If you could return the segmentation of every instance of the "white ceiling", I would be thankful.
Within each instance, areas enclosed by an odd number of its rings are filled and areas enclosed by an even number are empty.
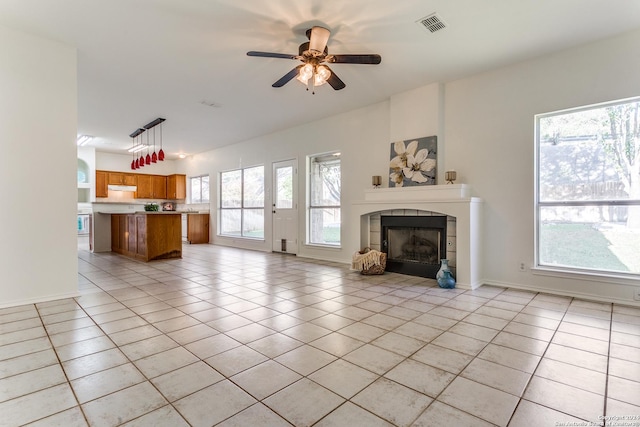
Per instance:
[[[129,133],[158,117],[167,119],[163,126],[164,151],[173,159],[179,153],[194,154],[248,139],[388,99],[390,95],[435,82],[444,82],[640,28],[640,1],[625,0],[195,0],[0,0],[0,24],[78,48],[79,134],[93,135],[97,151],[123,152],[132,142]],[[298,46],[306,41],[305,30],[316,24],[330,28],[329,53],[378,53],[383,57],[380,65],[334,64],[330,66],[348,87],[338,92],[327,85],[318,88],[314,96],[295,80],[276,90],[270,85],[299,63],[293,60],[249,57],[245,53],[250,50],[297,54]],[[435,11],[445,22],[448,28],[432,34],[415,22]]]

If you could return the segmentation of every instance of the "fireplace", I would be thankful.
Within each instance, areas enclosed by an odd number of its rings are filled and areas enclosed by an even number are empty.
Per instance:
[[[446,237],[446,256],[442,257],[448,259],[458,287],[474,289],[482,285],[482,237],[481,232],[483,200],[471,196],[471,188],[466,184],[450,184],[448,185],[431,185],[394,188],[369,189],[364,191],[364,200],[354,200],[350,212],[352,221],[361,226],[345,229],[346,236],[345,242],[352,241],[352,252],[368,246],[372,249],[383,250],[380,245],[382,232],[381,223],[381,216],[447,216]]]
[[[429,278],[434,278],[440,267],[440,260],[446,257],[447,216],[386,216],[382,215],[380,219],[381,233],[381,251],[387,253],[387,271]]]

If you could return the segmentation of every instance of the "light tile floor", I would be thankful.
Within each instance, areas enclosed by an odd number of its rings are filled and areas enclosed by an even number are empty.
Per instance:
[[[474,291],[439,289],[432,280],[388,273],[382,276],[362,276],[340,264],[206,245],[184,246],[184,259],[142,263],[112,254],[93,254],[79,246],[80,297],[0,310],[0,426],[36,425],[41,426],[311,426],[555,426],[570,422],[603,426],[602,417],[629,416],[624,425],[640,426],[640,308],[486,286]]]

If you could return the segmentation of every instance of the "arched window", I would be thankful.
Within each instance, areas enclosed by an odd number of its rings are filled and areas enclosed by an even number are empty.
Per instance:
[[[89,167],[87,163],[83,160],[82,159],[78,159],[77,176],[77,182],[80,183],[89,183]]]

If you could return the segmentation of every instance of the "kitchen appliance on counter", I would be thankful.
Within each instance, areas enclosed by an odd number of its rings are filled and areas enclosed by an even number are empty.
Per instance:
[[[173,202],[163,202],[162,205],[162,211],[176,211],[176,204]]]

